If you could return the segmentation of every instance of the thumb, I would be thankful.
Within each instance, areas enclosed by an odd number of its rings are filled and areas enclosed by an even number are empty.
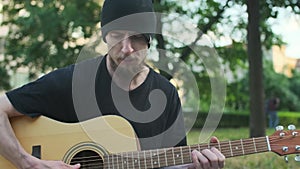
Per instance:
[[[75,165],[72,165],[72,168],[75,169],[79,169],[81,165],[79,163]]]
[[[212,136],[210,140],[210,143],[218,143],[219,141],[217,137],[213,136]]]

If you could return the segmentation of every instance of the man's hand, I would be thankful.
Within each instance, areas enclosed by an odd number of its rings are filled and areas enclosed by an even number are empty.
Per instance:
[[[50,161],[35,159],[31,166],[29,166],[29,168],[34,169],[47,169],[45,168],[50,169],[80,169],[80,164],[73,165],[69,165],[61,161]]]
[[[192,158],[193,164],[192,164],[187,168],[192,169],[216,169],[223,168],[225,164],[225,157],[219,150],[214,147],[210,148],[212,149],[205,149],[200,152],[196,150],[193,150],[192,153]],[[212,143],[217,143],[219,142],[217,138],[216,137],[212,137],[210,141]]]

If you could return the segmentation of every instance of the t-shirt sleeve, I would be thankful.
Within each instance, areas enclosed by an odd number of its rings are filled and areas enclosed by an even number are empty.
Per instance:
[[[21,87],[8,92],[6,94],[8,98],[16,110],[25,115],[32,117],[42,115],[61,121],[71,121],[76,121],[76,117],[74,111],[72,100],[72,66],[56,70],[42,77],[37,80],[27,84]]]

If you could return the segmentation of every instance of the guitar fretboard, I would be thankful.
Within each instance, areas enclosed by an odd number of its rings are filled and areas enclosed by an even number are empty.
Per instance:
[[[178,165],[191,163],[191,152],[196,149],[196,150],[200,151],[214,147],[220,150],[226,158],[264,152],[270,151],[268,140],[268,137],[260,137],[258,138],[244,139],[232,141],[227,141],[218,143],[202,144],[193,145],[189,146],[185,146],[170,148],[150,150],[120,153],[116,154],[112,154],[104,156],[104,169],[121,169],[125,168],[129,169],[133,169],[140,168],[138,169],[155,168]]]

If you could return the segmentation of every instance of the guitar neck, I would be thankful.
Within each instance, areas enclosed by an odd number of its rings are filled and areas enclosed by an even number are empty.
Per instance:
[[[220,150],[225,157],[227,158],[246,155],[250,154],[259,153],[270,151],[269,138],[267,137],[257,137],[259,138],[243,139],[232,141],[227,141],[218,143],[202,144],[169,148],[162,149],[150,150],[131,152],[127,152],[115,154],[111,154],[104,157],[104,164],[105,168],[156,168],[176,165],[187,164],[192,162],[191,157],[191,152],[196,149],[196,150],[201,151],[208,148],[214,147]]]

